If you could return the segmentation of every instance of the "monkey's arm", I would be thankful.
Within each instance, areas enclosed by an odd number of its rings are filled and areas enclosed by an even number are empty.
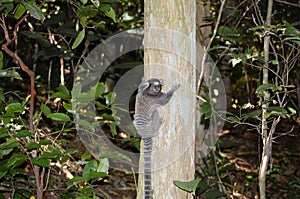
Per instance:
[[[169,102],[174,93],[180,86],[180,84],[175,84],[170,91],[161,96],[160,97],[158,101],[158,105],[159,104],[163,106]]]

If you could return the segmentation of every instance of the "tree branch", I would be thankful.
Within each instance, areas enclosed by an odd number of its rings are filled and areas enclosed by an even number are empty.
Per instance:
[[[18,28],[25,19],[29,16],[29,12],[27,12],[17,23],[15,26],[13,33],[13,37],[12,39],[10,38],[8,30],[6,26],[4,17],[2,14],[2,18],[0,20],[0,25],[4,32],[6,43],[2,45],[2,50],[3,50],[18,63],[22,70],[27,73],[30,78],[31,82],[31,88],[30,107],[29,117],[30,129],[31,133],[34,134],[33,123],[34,103],[34,98],[36,94],[34,80],[35,75],[34,72],[29,69],[22,60],[17,54],[12,52],[8,47],[9,45],[17,39],[17,32]]]

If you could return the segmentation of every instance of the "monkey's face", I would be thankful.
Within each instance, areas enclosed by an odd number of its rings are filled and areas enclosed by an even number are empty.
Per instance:
[[[146,84],[147,85],[144,90],[148,95],[156,96],[161,95],[161,92],[163,84],[161,80],[155,79],[151,79],[147,81]]]
[[[151,90],[155,93],[159,93],[161,91],[162,87],[163,86],[159,83],[161,82],[155,82],[150,85],[150,90]]]

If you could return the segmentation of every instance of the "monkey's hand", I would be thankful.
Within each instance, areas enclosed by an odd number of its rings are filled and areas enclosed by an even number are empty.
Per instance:
[[[175,91],[179,89],[180,85],[180,84],[177,83],[173,85],[172,90]]]

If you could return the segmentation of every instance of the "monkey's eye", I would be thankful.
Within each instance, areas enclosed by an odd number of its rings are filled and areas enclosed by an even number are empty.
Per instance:
[[[153,91],[156,92],[160,92],[161,88],[161,86],[159,85],[154,85],[153,87]]]

